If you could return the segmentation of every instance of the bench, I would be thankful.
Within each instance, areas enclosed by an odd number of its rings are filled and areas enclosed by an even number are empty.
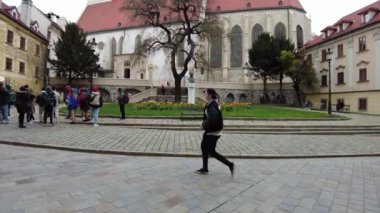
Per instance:
[[[338,112],[343,112],[348,113],[350,110],[350,105],[344,105],[343,110]],[[332,104],[332,110],[335,111],[336,111],[336,107],[337,105],[336,104]]]
[[[181,115],[181,120],[194,120],[203,119],[203,114],[204,116],[203,109],[204,108],[198,107],[182,107],[181,110],[182,110]],[[185,112],[187,111],[193,111],[191,112]],[[197,112],[194,112],[195,111]]]

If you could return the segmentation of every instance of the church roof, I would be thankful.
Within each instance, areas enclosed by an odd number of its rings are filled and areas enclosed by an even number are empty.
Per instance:
[[[88,5],[79,20],[78,25],[86,32],[94,32],[112,30],[136,27],[144,25],[144,21],[135,19],[132,14],[128,14],[128,12],[120,12],[120,9],[125,1],[126,0],[113,0],[110,2],[104,2]],[[293,8],[304,12],[304,9],[298,0],[208,0],[207,9],[207,13],[222,13],[242,11],[253,10],[270,9]]]
[[[329,29],[334,29],[331,35],[327,37],[322,34],[313,38],[305,44],[305,48],[310,48],[334,39],[344,35],[346,35],[357,30],[362,29],[373,24],[380,22],[380,0],[379,0],[369,5],[354,12],[343,17],[339,20],[333,25],[325,28],[322,32],[325,33]],[[369,12],[374,12],[374,17],[367,22],[363,23],[363,16]],[[343,30],[338,30],[343,23],[349,24],[347,28]]]

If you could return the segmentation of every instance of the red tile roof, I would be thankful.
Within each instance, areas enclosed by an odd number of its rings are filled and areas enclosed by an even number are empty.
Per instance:
[[[135,27],[144,25],[144,20],[134,20],[133,15],[125,12],[120,12],[120,8],[126,0],[112,0],[112,2],[106,2],[90,5],[88,5],[78,22],[78,25],[86,32],[93,32],[111,30]],[[207,8],[208,13],[221,12],[230,12],[246,10],[251,10],[275,8],[286,8],[291,7],[303,11],[304,9],[298,0],[209,0]],[[248,3],[250,3],[250,7],[248,7]],[[281,1],[282,5],[278,4]],[[216,10],[220,7],[220,10]]]
[[[371,10],[374,11],[380,11],[380,0],[377,1],[369,5],[342,18],[333,25],[334,26],[338,28],[340,23],[341,24],[345,22],[350,22],[350,24],[348,28],[343,31],[338,32],[340,31],[337,30],[328,37],[327,38],[323,38],[323,34],[316,36],[312,39],[304,44],[306,48],[310,48],[334,39],[344,35],[346,35],[352,32],[366,27],[375,23],[376,23],[380,22],[380,12],[377,12],[377,13],[370,21],[366,23],[362,23],[362,15]]]

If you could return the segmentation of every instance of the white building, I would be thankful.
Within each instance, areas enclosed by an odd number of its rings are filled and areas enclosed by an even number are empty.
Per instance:
[[[204,44],[209,56],[210,68],[200,68],[194,71],[197,87],[200,91],[208,87],[216,88],[225,101],[258,101],[262,92],[262,82],[252,80],[245,76],[244,67],[248,60],[248,51],[251,47],[254,40],[264,31],[278,37],[290,38],[297,46],[301,47],[305,41],[311,39],[311,22],[302,6],[298,0],[205,0],[206,10],[206,15],[213,14],[217,15],[223,22],[224,31],[231,34],[231,36],[222,38],[214,46],[209,43]],[[98,44],[96,50],[100,55],[100,64],[106,72],[102,79],[98,79],[94,82],[106,87],[111,96],[115,93],[115,87],[122,86],[136,88],[137,92],[142,92],[145,87],[157,87],[175,85],[169,65],[169,58],[163,50],[150,54],[144,59],[134,62],[136,47],[144,40],[154,35],[157,31],[133,20],[131,14],[120,12],[120,8],[126,0],[88,0],[88,5],[78,22],[79,26],[87,33],[90,39],[95,39]],[[268,86],[273,95],[278,94],[278,87],[277,83]],[[284,85],[288,90],[288,96],[292,96],[291,85]]]

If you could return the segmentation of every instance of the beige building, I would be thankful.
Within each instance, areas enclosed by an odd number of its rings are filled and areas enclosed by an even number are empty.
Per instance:
[[[333,25],[325,28],[320,36],[314,38],[306,44],[306,51],[308,56],[312,61],[320,79],[320,85],[315,91],[308,91],[306,97],[311,100],[315,107],[326,108],[328,103],[329,77],[329,65],[328,54],[329,50],[333,53],[331,62],[331,84],[333,111],[338,100],[342,100],[351,112],[357,112],[371,114],[380,114],[380,0],[370,5],[344,17]]]
[[[46,51],[48,42],[45,38],[39,31],[39,26],[37,22],[30,22],[29,27],[21,21],[22,17],[16,7],[10,7],[0,2],[0,71],[0,76],[5,79],[5,83],[9,83],[13,85],[14,88],[18,90],[20,86],[27,85],[35,91],[39,91],[43,86],[44,76],[44,72],[46,64]]]

